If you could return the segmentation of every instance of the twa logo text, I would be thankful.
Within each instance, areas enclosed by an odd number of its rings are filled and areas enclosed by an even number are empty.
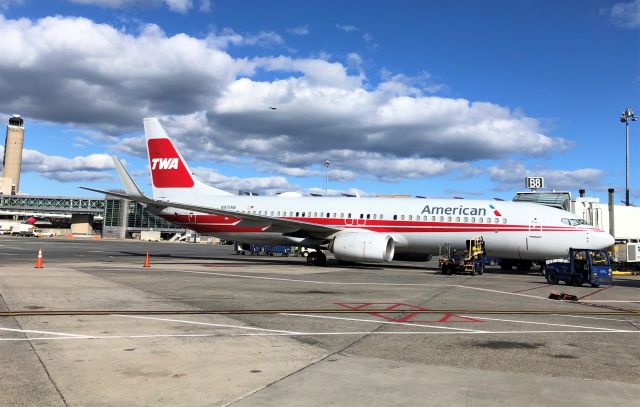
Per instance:
[[[151,160],[152,162],[152,170],[159,169],[161,170],[166,169],[178,169],[178,158],[155,158]]]

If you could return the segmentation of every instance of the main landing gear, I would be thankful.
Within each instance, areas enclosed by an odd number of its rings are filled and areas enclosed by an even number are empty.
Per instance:
[[[318,266],[322,266],[326,265],[326,255],[321,251],[316,251],[314,252],[309,252],[309,253],[306,259],[307,259],[307,265]]]

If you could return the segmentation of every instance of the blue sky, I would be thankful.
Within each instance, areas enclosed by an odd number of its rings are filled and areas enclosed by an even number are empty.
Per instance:
[[[119,186],[106,153],[121,156],[144,190],[149,188],[142,136],[142,116],[158,116],[180,144],[193,170],[205,181],[228,190],[247,189],[269,194],[289,190],[316,191],[325,189],[323,161],[331,159],[329,188],[336,193],[355,189],[366,193],[407,193],[416,195],[510,198],[523,187],[524,175],[545,175],[548,188],[577,191],[581,187],[604,199],[608,187],[616,188],[619,200],[624,196],[624,127],[617,118],[628,105],[640,109],[640,1],[399,1],[395,2],[142,0],[0,0],[0,37],[6,45],[0,63],[0,114],[22,113],[26,121],[25,156],[21,186],[22,193],[85,195],[78,184],[106,188]],[[631,201],[640,202],[640,123],[631,126]]]

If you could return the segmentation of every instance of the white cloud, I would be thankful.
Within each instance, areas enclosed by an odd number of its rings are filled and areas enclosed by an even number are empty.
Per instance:
[[[273,31],[263,31],[253,34],[242,35],[229,28],[224,28],[218,33],[213,33],[208,36],[207,40],[208,44],[216,48],[225,49],[231,45],[236,46],[256,46],[267,47],[275,45],[284,45],[284,39],[277,33]]]
[[[240,191],[256,192],[265,195],[273,195],[277,193],[295,190],[299,188],[291,185],[288,180],[284,177],[279,176],[243,178],[223,175],[209,168],[196,167],[191,169],[200,180],[217,188],[236,193]]]
[[[336,23],[336,27],[340,30],[346,32],[352,32],[360,30],[356,27],[352,25],[343,25]]]
[[[310,34],[310,30],[308,25],[300,25],[302,26],[293,27],[286,30],[290,34],[302,36]]]
[[[113,163],[111,157],[105,154],[93,154],[85,156],[78,156],[71,158],[47,155],[36,150],[28,149],[24,149],[22,157],[22,172],[36,172],[46,178],[64,182],[83,181],[112,180],[109,170],[113,169]],[[0,145],[0,154],[4,153],[4,147]]]
[[[212,9],[213,8],[211,3],[210,0],[200,0],[199,10],[204,13],[207,13],[211,11]]]
[[[623,2],[614,4],[611,8],[607,8],[603,10],[605,14],[608,14],[610,20],[617,26],[630,29],[635,29],[640,28],[640,0],[636,0],[629,2]]]
[[[246,37],[228,29],[204,38],[196,38],[183,34],[168,36],[156,25],[146,25],[135,35],[84,18],[50,17],[34,21],[27,19],[13,20],[0,16],[0,38],[6,39],[0,64],[0,111],[21,113],[25,118],[72,125],[80,128],[96,130],[105,137],[113,137],[133,131],[141,132],[141,118],[149,116],[159,116],[188,159],[250,162],[258,168],[276,167],[279,173],[290,176],[314,176],[326,158],[335,161],[331,176],[341,180],[370,177],[393,181],[401,179],[438,176],[454,171],[468,171],[469,162],[485,159],[502,159],[514,155],[523,157],[548,154],[571,146],[566,140],[547,135],[537,120],[507,107],[488,102],[478,102],[430,95],[429,86],[440,86],[426,70],[414,77],[401,73],[387,74],[379,84],[369,84],[364,70],[362,58],[354,52],[348,55],[345,64],[320,57],[297,58],[278,56],[234,59],[226,46],[266,43],[278,44],[280,36],[270,31]],[[141,156],[146,155],[143,137],[128,135],[110,148]],[[283,183],[263,186],[274,189]]]
[[[193,6],[193,0],[68,0],[77,4],[94,5],[111,8],[124,8],[137,5],[146,6],[156,6],[161,4],[165,5],[172,11],[184,14],[188,12]],[[203,11],[208,11],[207,6],[210,10],[210,5],[208,0],[203,0],[200,4],[200,9]]]
[[[22,5],[24,2],[24,0],[0,0],[0,10],[6,10],[15,5]]]
[[[566,170],[543,168],[529,169],[521,162],[512,160],[504,163],[498,166],[491,166],[487,170],[492,180],[498,184],[498,190],[505,191],[516,189],[524,189],[525,176],[541,176],[545,178],[545,188],[559,190],[571,190],[577,187],[593,190],[601,190],[605,188],[602,183],[603,171],[599,169],[591,168],[583,168],[572,170]]]

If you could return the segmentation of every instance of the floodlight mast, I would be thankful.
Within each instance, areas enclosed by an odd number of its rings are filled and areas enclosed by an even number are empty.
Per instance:
[[[325,189],[325,197],[329,196],[328,195],[328,177],[330,162],[331,161],[327,160],[324,163],[325,168],[326,166],[326,170]]]
[[[636,121],[637,117],[629,106],[620,116],[620,122],[625,123],[626,135],[626,182],[626,192],[625,205],[628,206],[630,205],[630,201],[629,184],[629,121]]]

